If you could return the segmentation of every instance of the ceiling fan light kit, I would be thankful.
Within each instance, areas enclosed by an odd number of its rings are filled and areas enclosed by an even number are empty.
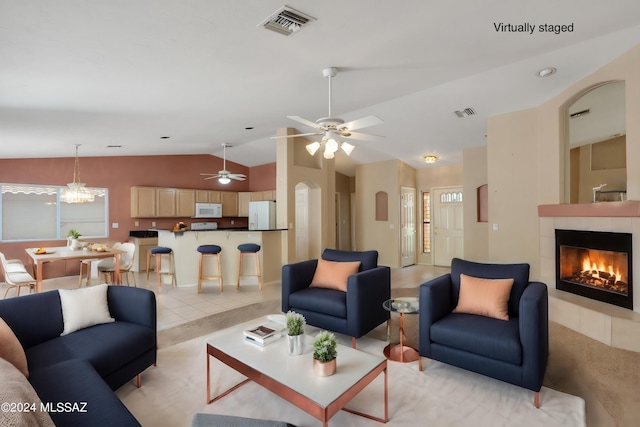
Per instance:
[[[313,156],[318,150],[321,146],[322,145],[318,142],[316,141],[307,145],[306,144],[306,149],[309,153],[309,154]]]
[[[330,159],[335,158],[335,154],[340,148],[349,156],[356,146],[341,140],[345,138],[360,139],[378,139],[382,137],[358,132],[352,132],[355,130],[383,123],[381,119],[376,116],[370,116],[345,123],[343,119],[332,117],[332,78],[337,75],[338,69],[334,67],[330,67],[322,70],[323,76],[329,79],[329,90],[328,117],[318,119],[314,122],[299,116],[287,116],[288,118],[303,124],[316,130],[315,132],[291,135],[287,135],[286,138],[322,135],[321,142],[315,141],[306,145],[306,149],[312,157],[324,144],[323,158]]]
[[[217,178],[219,183],[224,185],[229,184],[233,180],[244,181],[247,177],[243,174],[234,174],[229,172],[226,168],[226,148],[232,146],[223,142],[223,169],[216,174],[206,173],[201,173],[200,175],[206,176],[205,180]]]

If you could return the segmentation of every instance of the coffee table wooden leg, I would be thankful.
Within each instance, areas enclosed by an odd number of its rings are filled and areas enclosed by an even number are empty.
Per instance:
[[[384,419],[384,423],[387,423],[389,418],[388,415],[388,370],[385,366],[384,373],[384,413],[385,411]]]
[[[210,357],[211,357],[207,351],[206,355],[207,359],[207,364],[206,362],[207,368],[206,374],[207,388],[206,386],[207,391],[207,395],[206,400],[207,404],[210,403]]]

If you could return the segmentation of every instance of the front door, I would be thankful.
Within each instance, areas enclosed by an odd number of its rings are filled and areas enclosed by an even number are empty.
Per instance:
[[[460,258],[464,257],[463,236],[464,238],[463,219],[463,210],[462,187],[433,189],[433,197],[434,247],[434,264],[440,266],[450,266],[452,258],[456,257]]]
[[[416,197],[416,188],[402,187],[401,190],[401,246],[402,250],[401,259],[401,263],[402,267],[414,265],[416,261],[416,213],[415,199]]]

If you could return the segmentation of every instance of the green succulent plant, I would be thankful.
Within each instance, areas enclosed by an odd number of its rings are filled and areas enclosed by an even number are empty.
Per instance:
[[[286,324],[288,331],[288,335],[292,336],[304,334],[304,325],[306,324],[306,320],[303,315],[300,314],[293,311],[288,311],[286,315]]]
[[[327,331],[322,331],[316,338],[313,344],[314,347],[313,358],[323,363],[329,362],[337,357],[337,343],[336,338],[334,334]]]

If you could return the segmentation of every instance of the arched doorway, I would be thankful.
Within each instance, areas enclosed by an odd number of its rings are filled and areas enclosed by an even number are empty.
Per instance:
[[[321,253],[321,190],[319,186],[314,183],[306,182],[299,182],[295,187],[295,246],[296,260],[300,261],[319,258]]]

